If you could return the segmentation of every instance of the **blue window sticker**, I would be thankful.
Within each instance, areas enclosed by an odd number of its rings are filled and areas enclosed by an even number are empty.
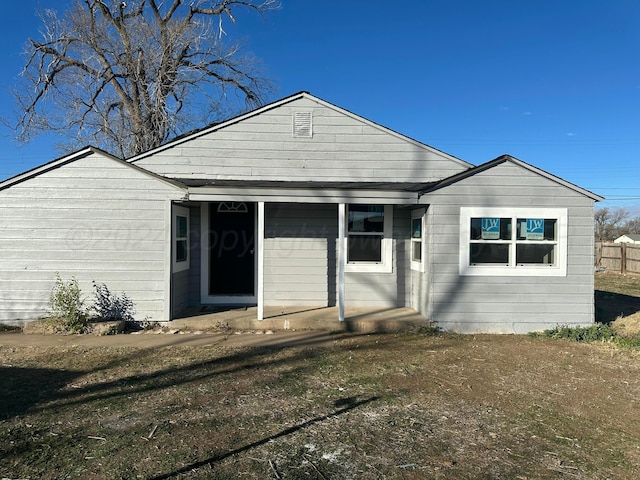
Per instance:
[[[531,219],[527,218],[526,221],[526,231],[525,238],[529,240],[544,240],[544,219]]]
[[[500,239],[500,218],[482,218],[482,222],[481,239]]]

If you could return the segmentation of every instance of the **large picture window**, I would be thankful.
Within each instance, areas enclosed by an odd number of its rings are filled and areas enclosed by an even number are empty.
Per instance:
[[[567,209],[524,209],[520,208],[508,209],[502,208],[498,209],[469,207],[461,208],[460,223],[460,273],[464,275],[566,275],[567,229]]]
[[[348,205],[347,216],[347,226],[346,230],[347,238],[347,271],[391,271],[391,251],[392,207],[383,205],[362,205],[355,204]]]

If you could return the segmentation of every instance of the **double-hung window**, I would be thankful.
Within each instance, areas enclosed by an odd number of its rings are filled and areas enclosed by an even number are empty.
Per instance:
[[[182,271],[189,269],[190,262],[189,247],[189,210],[184,207],[174,206],[173,223],[173,268],[174,272]]]
[[[391,272],[392,242],[391,236],[392,228],[392,206],[364,204],[349,204],[346,217],[347,226],[346,230],[347,238],[347,271],[370,271]]]
[[[565,276],[567,257],[567,209],[523,208],[488,208],[462,207],[460,217],[460,247],[459,266],[461,275],[549,276]]]
[[[424,234],[425,234],[425,209],[418,209],[411,212],[411,224],[410,239],[411,245],[410,249],[411,253],[411,269],[414,270],[424,272],[425,248]]]

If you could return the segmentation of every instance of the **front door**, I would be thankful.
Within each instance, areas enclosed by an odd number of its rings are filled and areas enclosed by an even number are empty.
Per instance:
[[[234,298],[242,303],[244,297],[254,297],[255,293],[255,205],[251,203],[239,202],[210,203],[209,213],[209,295],[217,297],[232,297],[228,300],[232,303]]]

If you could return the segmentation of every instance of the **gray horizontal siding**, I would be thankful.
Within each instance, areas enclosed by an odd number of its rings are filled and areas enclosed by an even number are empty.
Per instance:
[[[172,302],[171,305],[171,312],[172,318],[186,309],[189,305],[189,282],[190,270],[184,270],[179,272],[175,272],[172,274],[171,297]]]
[[[371,181],[384,179],[388,181],[420,181],[429,182],[448,177],[465,169],[465,165],[438,151],[406,139],[354,117],[306,98],[303,98],[250,117],[236,123],[158,152],[152,156],[139,159],[136,164],[158,173],[175,178],[278,180]],[[293,138],[292,133],[292,114],[297,111],[310,111],[313,116],[313,138]]]
[[[336,305],[337,296],[337,205],[270,204],[265,207],[265,249],[264,272],[265,305],[272,306],[303,305]],[[345,301],[348,306],[386,307],[406,306],[411,297],[407,242],[411,212],[407,209],[394,209],[394,222],[393,271],[389,273],[367,272],[348,272],[345,276]]]
[[[593,319],[593,201],[578,193],[511,163],[505,163],[428,195],[429,210],[428,227],[430,255],[429,316],[443,328],[466,332],[491,331],[509,333],[519,333],[553,327],[558,324],[578,325],[591,323]],[[476,276],[460,276],[458,263],[459,241],[459,214],[461,206],[477,206],[503,208],[568,208],[568,226],[567,277],[528,276],[524,277]]]
[[[311,305],[326,306],[335,304],[335,286],[336,270],[335,249],[337,233],[337,207],[333,205],[270,204],[265,206],[264,289],[265,306]]]
[[[389,308],[402,307],[409,305],[411,296],[411,291],[410,287],[411,277],[409,265],[409,245],[410,220],[411,214],[410,209],[402,208],[394,208],[393,226],[392,269],[391,273],[367,272],[346,272],[345,277],[345,301],[347,306],[355,306]]]
[[[84,294],[91,300],[93,291],[91,282],[105,283],[113,293],[125,292],[134,301],[140,318],[164,319],[166,275],[168,265],[167,216],[169,200],[183,196],[181,192],[165,183],[98,154],[93,154],[0,191],[0,320],[7,321],[38,318],[47,315],[48,301],[57,271],[65,281],[73,276],[77,278]]]

